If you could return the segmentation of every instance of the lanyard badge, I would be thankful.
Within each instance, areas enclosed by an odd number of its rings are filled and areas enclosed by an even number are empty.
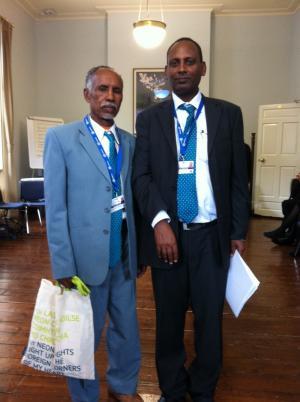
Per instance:
[[[176,120],[177,126],[177,130],[179,142],[180,151],[179,154],[179,160],[182,161],[184,160],[184,156],[187,150],[188,142],[190,138],[191,133],[191,129],[186,133],[184,133],[179,123],[175,107],[174,108],[174,116]],[[204,105],[204,98],[202,94],[201,101],[195,115],[195,120],[196,122],[201,113],[203,109]]]
[[[110,163],[109,158],[105,152],[103,147],[94,130],[90,121],[90,119],[88,115],[87,114],[84,118],[84,122],[87,128],[97,147],[99,152],[103,158],[108,170],[113,188],[116,193],[119,191],[119,182],[121,182],[117,179],[120,177],[121,168],[122,164],[122,148],[120,143],[119,150],[119,151],[117,155],[117,165],[116,172],[114,172],[114,170]]]

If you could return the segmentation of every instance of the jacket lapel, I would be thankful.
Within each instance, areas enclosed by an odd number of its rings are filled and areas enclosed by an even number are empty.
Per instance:
[[[170,146],[175,157],[177,158],[177,149],[176,145],[175,132],[173,112],[173,101],[169,100],[160,104],[156,112],[161,126],[163,135],[165,136]],[[214,100],[209,98],[204,97],[205,110],[206,116],[207,127],[208,135],[208,154],[211,150],[217,133],[217,130],[221,113],[220,105],[214,102]]]
[[[106,179],[110,182],[110,179],[108,171],[105,163],[96,145],[84,123],[83,121],[79,129],[80,133],[80,137],[79,139],[81,144],[88,154],[98,170],[104,175]]]
[[[164,134],[168,142],[175,157],[177,158],[177,152],[175,134],[174,120],[173,111],[174,107],[173,105],[173,101],[169,100],[168,101],[162,102],[157,109],[157,114],[162,130],[163,136]]]
[[[210,153],[212,149],[215,137],[216,137],[218,125],[219,123],[219,119],[221,115],[221,110],[220,105],[219,105],[213,101],[215,100],[208,98],[204,97],[204,101],[206,118],[207,127],[208,141],[208,153]]]
[[[123,134],[122,129],[118,129],[117,131],[119,136],[120,145],[122,150],[122,158],[121,177],[124,185],[126,180],[129,166],[129,150],[130,148],[129,143],[125,135]]]

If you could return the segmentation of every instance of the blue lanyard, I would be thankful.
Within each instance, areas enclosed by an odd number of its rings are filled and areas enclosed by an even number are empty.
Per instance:
[[[188,132],[184,133],[181,128],[180,123],[179,123],[175,107],[174,105],[174,116],[176,120],[177,126],[177,130],[179,142],[180,150],[180,155],[179,159],[182,160],[187,150],[187,148],[191,133],[191,128]],[[204,105],[204,98],[202,94],[201,101],[196,112],[195,119],[196,122],[201,113]]]
[[[120,143],[119,150],[119,151],[117,155],[117,163],[116,172],[114,172],[113,168],[110,163],[109,158],[105,152],[103,147],[96,134],[90,121],[90,119],[88,115],[87,114],[84,118],[84,122],[98,149],[104,160],[107,167],[114,190],[117,193],[119,190],[119,179],[121,170],[122,162],[122,150],[121,145]]]

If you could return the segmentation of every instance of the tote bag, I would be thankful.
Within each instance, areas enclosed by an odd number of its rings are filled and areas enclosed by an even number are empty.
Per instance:
[[[64,291],[58,286],[53,285],[51,281],[42,278],[37,297],[32,319],[28,344],[22,359],[20,363],[41,371],[58,375],[83,379],[95,379],[94,358],[94,338],[93,317],[90,296],[83,296],[75,289]]]

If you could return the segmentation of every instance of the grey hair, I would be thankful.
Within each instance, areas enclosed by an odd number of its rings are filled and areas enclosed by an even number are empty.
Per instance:
[[[90,69],[87,73],[85,79],[85,87],[89,90],[93,89],[92,88],[92,81],[95,74],[100,70],[108,70],[112,71],[120,77],[122,83],[123,85],[123,81],[121,76],[117,73],[115,71],[112,67],[107,66],[103,65],[99,65]]]

